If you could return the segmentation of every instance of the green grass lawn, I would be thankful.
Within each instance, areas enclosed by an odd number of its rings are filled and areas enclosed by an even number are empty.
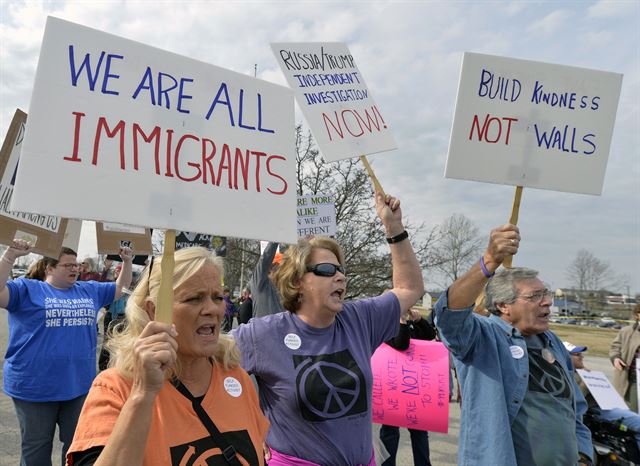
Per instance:
[[[611,343],[617,335],[618,330],[613,329],[593,327],[550,323],[551,330],[559,336],[561,340],[570,342],[578,346],[587,346],[589,354],[608,357],[609,350]]]

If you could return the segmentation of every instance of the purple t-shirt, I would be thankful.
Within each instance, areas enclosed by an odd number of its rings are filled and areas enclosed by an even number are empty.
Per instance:
[[[396,335],[399,327],[400,305],[395,295],[390,292],[377,297],[345,303],[333,324],[321,330],[310,326],[289,311],[254,319],[232,331],[242,354],[242,367],[257,377],[261,407],[271,423],[267,441],[269,446],[279,452],[323,465],[351,465],[368,464],[372,455],[371,402],[373,377],[370,362],[372,354],[380,344]]]

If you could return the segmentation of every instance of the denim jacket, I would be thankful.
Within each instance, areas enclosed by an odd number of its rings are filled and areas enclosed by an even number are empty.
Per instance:
[[[472,307],[458,311],[448,310],[448,289],[435,304],[435,321],[443,341],[454,357],[461,385],[462,403],[458,464],[466,466],[472,465],[485,466],[489,465],[516,466],[516,460],[511,432],[511,427],[521,406],[528,389],[529,364],[525,339],[521,333],[507,322],[497,316],[483,317],[472,312]],[[549,348],[566,373],[573,386],[578,451],[592,457],[591,433],[582,422],[582,417],[587,408],[586,402],[572,375],[573,368],[569,354],[558,337],[549,330],[540,335],[548,342]],[[516,359],[511,352],[521,353],[515,346],[519,347],[525,356]]]

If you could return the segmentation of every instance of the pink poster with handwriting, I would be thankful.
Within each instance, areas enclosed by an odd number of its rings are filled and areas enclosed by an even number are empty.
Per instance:
[[[377,423],[430,431],[448,433],[449,387],[449,367],[448,352],[443,343],[411,339],[409,348],[405,352],[396,350],[385,344],[378,347],[371,360],[374,380],[372,402],[373,422]]]

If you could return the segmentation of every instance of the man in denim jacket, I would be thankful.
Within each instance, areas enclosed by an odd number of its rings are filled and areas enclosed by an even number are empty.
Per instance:
[[[523,268],[504,269],[494,274],[505,258],[517,252],[520,240],[517,226],[507,224],[492,231],[488,248],[478,263],[452,285],[436,304],[434,312],[441,338],[454,356],[462,387],[462,409],[458,461],[460,465],[543,466],[591,465],[593,452],[590,431],[582,424],[582,416],[586,409],[586,403],[572,375],[573,367],[568,353],[557,336],[549,330],[549,317],[552,294],[537,277],[537,271]],[[485,287],[485,304],[492,316],[484,317],[472,312],[474,302]]]

